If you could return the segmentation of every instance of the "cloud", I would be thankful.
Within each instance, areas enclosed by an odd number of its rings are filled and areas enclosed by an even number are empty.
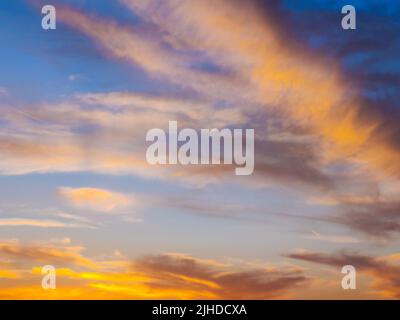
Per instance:
[[[96,148],[95,144],[86,143],[88,148],[85,149],[86,138],[77,136],[72,139],[64,137],[48,137],[51,141],[42,141],[38,143],[37,137],[19,136],[2,136],[0,140],[2,144],[0,148],[4,156],[0,161],[0,172],[4,175],[20,175],[30,173],[79,172],[85,171],[101,173],[122,174],[152,175],[150,171],[142,169],[149,166],[145,160],[132,153],[128,153],[115,150],[105,150],[100,147]]]
[[[158,277],[171,286],[177,289],[187,287],[204,287],[213,292],[215,297],[222,299],[265,299],[282,296],[290,289],[306,283],[307,279],[301,272],[297,271],[283,270],[259,269],[239,271],[229,270],[219,270],[202,261],[188,256],[172,254],[164,254],[162,255],[146,257],[136,262],[134,267]],[[153,287],[159,287],[163,285],[155,283]]]
[[[76,81],[82,78],[83,77],[79,74],[71,74],[68,76],[68,80],[74,82],[72,81]]]
[[[73,264],[84,267],[92,268],[96,267],[95,263],[89,259],[84,257],[81,253],[84,249],[83,247],[66,245],[62,246],[56,245],[49,243],[38,243],[29,245],[23,244],[18,241],[0,241],[0,256],[10,258],[16,260],[16,262],[21,263],[24,261],[32,262],[32,261],[50,264],[57,264],[64,265]]]
[[[256,140],[255,145],[255,172],[260,180],[273,179],[286,185],[302,185],[302,187],[309,187],[317,189],[334,189],[336,184],[337,177],[323,169],[323,162],[314,146],[308,141],[303,142],[293,141],[276,141],[266,138],[262,140]]]
[[[163,99],[132,93],[82,94],[81,99],[85,104],[99,104],[103,107],[92,112],[88,108],[65,106],[60,112],[52,111],[55,120],[63,116],[79,118],[81,122],[95,127],[102,126],[101,134],[106,144],[127,139],[127,134],[122,135],[118,124],[123,128],[137,128],[137,132],[145,132],[143,125],[137,127],[131,124],[154,120],[154,111],[163,111],[156,116],[160,123],[179,113],[190,117],[191,126],[198,127],[207,121],[207,114],[213,115],[210,119],[221,125],[238,124],[255,127],[254,119],[269,117],[278,117],[306,130],[315,140],[301,143],[272,143],[264,124],[257,125],[257,132],[264,137],[258,140],[256,172],[285,182],[293,180],[325,187],[332,187],[331,177],[326,174],[326,167],[333,162],[340,161],[344,165],[366,166],[374,171],[377,167],[389,174],[396,174],[398,152],[391,143],[393,125],[387,126],[387,117],[374,107],[364,105],[354,94],[355,88],[346,82],[336,62],[321,58],[310,52],[295,50],[290,43],[283,47],[280,37],[280,30],[266,17],[261,14],[258,6],[251,2],[235,6],[228,1],[221,1],[217,4],[206,1],[192,1],[184,4],[173,1],[155,1],[139,2],[126,0],[122,2],[141,19],[141,23],[123,27],[116,22],[91,15],[69,8],[60,8],[59,19],[93,39],[111,57],[126,60],[134,66],[140,66],[148,75],[161,78],[167,83],[192,87],[207,104],[203,105],[177,99]],[[210,61],[225,72],[210,72],[192,66]],[[127,111],[131,105],[146,106],[149,112],[141,117],[139,112],[133,114]],[[99,159],[89,169],[95,170],[116,170],[122,166],[110,168]],[[125,106],[125,111],[106,112],[104,106]],[[72,163],[69,170],[88,170],[80,163]],[[238,106],[232,113],[229,108],[219,108],[222,103]],[[132,170],[136,175],[151,170]],[[116,158],[127,155],[117,153]],[[73,155],[83,151],[78,148]],[[75,140],[85,139],[76,135]]]
[[[17,108],[5,108],[1,110],[5,123],[4,129],[0,138],[3,157],[0,160],[0,173],[5,174],[15,174],[63,172],[80,172],[85,171],[112,174],[131,174],[146,178],[175,179],[180,176],[177,171],[187,176],[188,168],[167,166],[150,166],[145,159],[146,145],[145,137],[147,131],[155,127],[166,128],[170,119],[178,120],[179,126],[192,128],[230,126],[236,124],[243,124],[247,119],[245,115],[236,109],[223,108],[215,111],[209,102],[190,99],[181,99],[164,96],[135,93],[112,92],[83,94],[75,97],[72,102],[63,102],[51,105],[28,106]],[[211,175],[202,174],[206,177]]]
[[[337,190],[311,197],[307,201],[308,204],[322,208],[327,208],[330,213],[323,218],[328,222],[342,225],[365,236],[370,240],[375,240],[387,242],[395,238],[400,230],[400,204],[398,200],[399,188],[399,183],[397,179],[381,179],[381,176],[370,178],[362,176],[366,172],[361,172],[360,178],[360,173],[352,176],[351,181],[346,182],[341,190]]]
[[[20,274],[17,272],[10,270],[0,270],[0,279],[16,279],[20,278]]]
[[[271,113],[300,124],[320,139],[317,145],[320,157],[325,160],[325,165],[339,160],[360,166],[398,176],[400,172],[398,165],[399,151],[392,142],[396,130],[393,124],[389,126],[390,118],[376,106],[363,105],[363,101],[356,96],[354,86],[344,80],[344,76],[335,61],[318,57],[310,52],[296,50],[289,42],[286,47],[282,45],[278,29],[259,12],[258,7],[251,2],[236,7],[227,1],[221,1],[217,4],[206,1],[192,1],[184,4],[173,1],[157,1],[137,2],[128,0],[123,2],[151,27],[151,33],[140,33],[137,26],[129,29],[98,17],[92,17],[71,9],[62,9],[62,20],[92,38],[113,57],[128,59],[132,64],[141,66],[151,75],[161,75],[168,81],[188,84],[205,97],[212,97],[210,87],[204,88],[204,72],[191,68],[196,59],[209,60],[229,73],[232,79],[237,79],[240,83],[231,83],[229,87],[221,83],[219,74],[209,73],[205,82],[212,84],[219,92],[218,100],[244,103],[248,109],[267,114]],[[312,171],[313,167],[305,166],[307,177],[318,176],[320,170]],[[181,56],[182,49],[198,53],[191,56]],[[265,171],[274,172],[267,167]]]
[[[13,227],[24,226],[44,228],[81,228],[81,227],[85,228],[90,227],[84,225],[78,224],[74,224],[66,223],[54,220],[27,219],[25,218],[11,218],[5,219],[1,218],[0,221],[0,227]]]
[[[345,265],[353,265],[357,271],[364,273],[373,279],[372,288],[379,291],[378,293],[387,298],[400,298],[400,265],[393,262],[393,257],[375,257],[356,253],[344,252],[329,254],[310,252],[299,252],[297,253],[288,254],[287,257],[299,260],[320,264],[332,266],[340,268]]]
[[[54,299],[208,299],[254,299],[291,298],[306,294],[312,278],[306,275],[303,268],[264,266],[260,263],[254,264],[248,263],[240,265],[233,260],[228,264],[213,260],[199,259],[185,254],[175,253],[166,253],[158,255],[149,255],[129,261],[122,253],[105,260],[93,260],[81,255],[84,248],[71,245],[71,241],[44,242],[27,245],[14,241],[1,241],[0,246],[0,257],[8,257],[12,264],[5,268],[4,278],[13,282],[3,282],[0,288],[0,297],[11,297],[17,299],[34,297],[44,291],[39,286],[29,285],[40,273],[40,266],[32,267],[31,272],[27,273],[23,263],[54,263],[57,267],[57,281],[59,285],[57,294],[46,297]],[[365,295],[370,297],[381,296],[388,298],[398,298],[400,293],[399,280],[399,254],[377,257],[348,252],[329,254],[300,251],[285,256],[293,259],[316,263],[340,268],[344,265],[350,264],[356,267],[357,271],[372,280]],[[328,299],[337,293],[333,291],[324,293]],[[313,281],[313,291],[323,282]],[[18,279],[24,279],[24,284],[19,284]],[[19,268],[14,267],[17,260]]]
[[[367,235],[379,238],[390,239],[395,234],[400,233],[400,204],[398,201],[384,202],[377,201],[369,204],[349,205],[342,206],[343,213],[333,217],[333,221],[344,225],[350,228],[361,232]]]
[[[79,95],[61,103],[14,109],[5,106],[1,111],[5,123],[0,138],[0,173],[5,174],[24,174],[34,172],[67,172],[84,171],[113,174],[133,174],[148,178],[159,178],[171,181],[231,182],[227,177],[227,168],[150,167],[144,159],[144,137],[146,130],[155,126],[163,127],[171,117],[176,118],[183,124],[197,128],[204,125],[256,127],[256,162],[254,184],[260,180],[266,184],[272,180],[293,187],[293,182],[330,192],[329,196],[338,206],[341,213],[325,219],[374,236],[383,237],[398,233],[397,203],[362,203],[370,195],[361,193],[351,199],[341,196],[341,190],[350,191],[354,173],[360,173],[358,182],[366,184],[375,178],[375,184],[399,177],[398,119],[400,113],[386,105],[373,103],[361,97],[364,88],[348,79],[339,61],[321,56],[284,38],[280,27],[253,2],[233,6],[230,1],[200,1],[180,2],[171,0],[161,1],[126,1],[122,2],[136,14],[141,23],[122,26],[119,22],[67,8],[59,8],[59,19],[94,40],[101,52],[109,57],[142,69],[148,77],[173,87],[174,95],[169,97],[135,92],[88,93]],[[277,120],[278,125],[272,125],[269,119]],[[212,64],[213,68],[203,68],[199,66]]]
[[[169,253],[144,257],[131,261],[120,255],[116,259],[94,260],[82,256],[83,247],[73,247],[70,242],[62,244],[61,242],[53,243],[45,242],[29,245],[25,245],[15,241],[2,241],[0,245],[0,257],[8,257],[15,267],[9,266],[3,276],[13,281],[2,282],[0,286],[0,298],[26,299],[37,297],[48,299],[184,299],[264,299],[282,297],[286,297],[292,289],[307,284],[308,280],[301,271],[290,268],[279,270],[270,266],[263,268],[260,263],[256,269],[245,266],[238,268],[232,265],[224,264],[217,261],[199,259],[183,254]],[[44,295],[40,285],[35,285],[38,275],[41,275],[41,268],[37,263],[55,264],[57,271],[57,291]],[[24,278],[24,283],[18,281]]]
[[[125,117],[135,114],[136,117],[141,113],[146,112],[146,114],[154,113],[158,113],[157,118],[162,114],[166,116],[161,119],[165,122],[166,118],[178,120],[181,125],[185,125],[196,128],[200,128],[205,125],[212,127],[221,127],[237,125],[243,125],[249,120],[244,111],[237,106],[233,105],[229,107],[221,108],[216,109],[212,100],[206,99],[189,99],[157,95],[153,95],[134,92],[112,92],[108,93],[91,93],[78,95],[78,99],[86,104],[90,105],[105,106],[109,108],[122,108]],[[160,126],[165,126],[165,123],[158,121]],[[153,122],[153,127],[157,124]]]
[[[192,67],[192,62],[189,55],[169,49],[159,38],[160,32],[151,33],[151,28],[140,28],[139,26],[129,27],[124,27],[113,21],[109,21],[98,18],[88,16],[76,10],[65,7],[60,7],[57,11],[59,20],[80,31],[95,40],[99,46],[109,56],[129,62],[145,71],[152,78],[166,79],[182,87],[197,88],[204,92],[209,92],[210,95],[218,96],[220,88],[233,89],[235,80],[227,75],[212,73],[200,70],[194,70]]]
[[[58,195],[69,203],[78,208],[83,209],[87,209],[95,211],[106,212],[111,212],[118,209],[130,207],[134,202],[133,196],[129,196],[121,193],[115,192],[109,190],[96,188],[79,188],[59,187],[58,190]]]
[[[353,237],[348,236],[334,235],[324,235],[314,231],[312,231],[312,235],[309,235],[305,236],[305,238],[318,241],[324,241],[334,243],[356,243],[360,242],[359,240]]]

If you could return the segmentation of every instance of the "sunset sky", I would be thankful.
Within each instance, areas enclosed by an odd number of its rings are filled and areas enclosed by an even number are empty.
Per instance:
[[[0,299],[400,299],[400,2],[388,0],[265,0],[114,0],[4,0],[0,2],[0,290]],[[180,128],[251,128],[255,130],[255,170],[251,176],[236,176],[230,165],[149,165],[146,160],[146,133],[152,128],[168,129],[168,121],[177,121]],[[42,5],[53,4],[57,11],[57,30],[42,30]],[[350,3],[357,9],[357,30],[343,30],[341,8]],[[344,290],[341,286],[343,265],[353,265],[357,271],[357,290]],[[57,269],[57,289],[43,290],[41,267],[52,264]]]

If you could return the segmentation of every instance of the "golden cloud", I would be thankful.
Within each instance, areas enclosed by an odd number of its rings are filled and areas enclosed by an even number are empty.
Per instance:
[[[122,193],[114,192],[109,190],[96,188],[79,188],[59,187],[58,192],[59,196],[66,200],[69,203],[78,208],[85,209],[89,209],[94,211],[109,212],[118,209],[125,208],[131,206],[134,202],[133,195],[129,196]]]

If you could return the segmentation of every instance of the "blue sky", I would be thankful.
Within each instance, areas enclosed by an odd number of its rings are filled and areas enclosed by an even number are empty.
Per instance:
[[[0,298],[21,297],[21,292],[47,297],[23,285],[35,281],[35,268],[44,263],[55,264],[65,272],[58,298],[143,298],[150,297],[173,298],[338,298],[397,298],[400,291],[395,273],[398,268],[399,196],[400,188],[399,134],[400,34],[399,23],[400,4],[394,1],[350,1],[357,8],[357,30],[344,31],[341,27],[341,6],[347,1],[251,1],[241,4],[227,0],[219,2],[190,0],[185,2],[163,1],[52,1],[57,11],[57,30],[41,29],[41,7],[48,2],[15,0],[0,3],[0,113],[0,175],[0,261],[6,271],[0,290]],[[153,128],[167,128],[169,120],[177,120],[181,128],[254,128],[256,133],[255,170],[252,176],[239,177],[225,167],[151,166],[146,162],[146,132]],[[337,261],[350,264],[364,261],[360,292],[348,296],[334,284],[339,275]],[[104,280],[87,279],[78,272],[94,272]],[[129,288],[112,278],[116,274],[129,278]],[[132,271],[146,278],[144,284],[130,278]],[[235,278],[222,281],[222,274],[233,274]],[[387,274],[380,277],[378,260]],[[168,283],[165,293],[157,286]],[[281,280],[289,285],[275,287]],[[249,283],[243,289],[238,283]]]

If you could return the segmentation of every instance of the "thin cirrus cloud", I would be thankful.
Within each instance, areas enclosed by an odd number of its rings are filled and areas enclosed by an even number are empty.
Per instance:
[[[85,228],[90,227],[84,225],[73,223],[67,223],[59,221],[53,220],[36,219],[16,218],[0,218],[0,227],[16,227],[23,226],[27,227],[50,228],[81,228],[81,227]]]
[[[194,1],[178,4],[174,1],[159,1],[137,2],[127,0],[123,2],[152,22],[159,26],[161,30],[169,32],[172,37],[181,40],[191,49],[198,49],[213,57],[218,63],[227,64],[240,76],[251,82],[255,100],[266,106],[275,106],[276,111],[280,112],[296,121],[304,121],[314,133],[322,136],[332,149],[326,150],[326,156],[330,158],[349,157],[349,151],[354,154],[356,163],[367,160],[370,164],[397,176],[399,172],[392,160],[399,157],[399,151],[392,143],[391,138],[396,131],[392,123],[386,132],[381,130],[383,124],[391,122],[376,109],[360,105],[361,101],[351,98],[351,87],[346,88],[346,82],[338,70],[328,66],[326,61],[316,59],[304,52],[291,52],[289,44],[286,48],[280,45],[279,32],[257,13],[256,8],[250,5],[237,8],[224,1],[212,5],[214,10],[209,10],[211,4],[206,1]],[[102,41],[100,31],[95,39]],[[234,21],[226,17],[236,16]],[[379,151],[380,157],[375,153]]]
[[[341,160],[360,166],[366,166],[371,170],[378,170],[398,176],[397,160],[399,153],[392,143],[393,125],[388,126],[386,132],[382,128],[388,119],[378,109],[368,106],[360,106],[362,102],[353,97],[353,87],[347,87],[342,74],[324,61],[304,52],[291,52],[290,47],[284,48],[280,45],[278,32],[257,14],[254,6],[246,5],[239,10],[225,1],[219,2],[211,12],[205,1],[194,1],[177,5],[173,1],[140,3],[125,1],[128,6],[147,20],[169,34],[169,39],[179,40],[190,50],[197,50],[214,59],[216,63],[231,69],[236,78],[242,79],[252,87],[238,87],[235,91],[243,92],[242,98],[236,101],[245,101],[248,106],[259,105],[263,112],[279,114],[304,125],[315,135],[321,137],[319,152],[325,163]],[[140,45],[154,40],[144,39],[134,29],[128,30],[117,26],[115,22],[108,22],[99,18],[93,18],[71,9],[61,9],[62,20],[95,40],[111,56],[127,59],[134,65],[140,65],[151,74],[162,74],[169,81],[180,79],[192,85],[202,94],[209,97],[208,91],[200,87],[196,88],[197,81],[191,81],[173,68],[150,69],[150,61],[139,59],[142,55],[131,49],[126,39],[131,39],[140,49]],[[169,62],[175,59],[167,59],[162,47],[155,50],[151,60],[152,64]],[[115,28],[112,46],[110,42],[108,28]],[[236,98],[230,94],[219,98],[229,101]],[[174,57],[178,56],[176,50],[169,53]],[[232,92],[221,87],[219,92]],[[236,20],[227,19],[228,16],[237,16]],[[248,91],[252,92],[251,99],[246,97]],[[218,83],[214,77],[213,84],[218,88]],[[255,36],[249,38],[249,33]]]
[[[322,234],[315,231],[312,231],[312,235],[309,235],[305,236],[305,238],[318,241],[325,241],[333,243],[339,243],[337,244],[343,243],[341,244],[348,243],[356,243],[360,242],[357,238],[349,236],[338,235],[326,234]]]
[[[314,232],[310,235],[288,233],[285,243],[297,243],[305,238],[317,241],[320,246],[338,245],[364,247],[384,238],[386,245],[394,244],[399,231],[398,179],[400,175],[398,136],[398,114],[389,106],[367,98],[363,86],[375,86],[377,77],[364,77],[371,83],[353,81],[336,56],[328,58],[298,43],[294,33],[286,38],[287,30],[279,21],[279,11],[267,6],[258,7],[258,1],[164,0],[135,1],[123,0],[118,3],[132,11],[137,20],[121,23],[116,16],[106,17],[57,5],[58,26],[66,23],[70,37],[85,35],[93,41],[86,42],[108,58],[107,63],[121,65],[156,86],[146,88],[146,93],[132,90],[136,83],[119,84],[106,92],[91,87],[89,92],[61,94],[56,101],[22,103],[7,94],[8,105],[1,104],[0,171],[1,175],[21,175],[59,173],[86,173],[108,175],[117,182],[121,175],[134,175],[140,189],[142,183],[155,183],[157,192],[167,185],[179,189],[173,197],[169,189],[166,196],[145,195],[139,199],[150,206],[176,211],[228,218],[253,222],[278,217],[275,212],[282,212],[280,219],[292,229],[291,215],[297,222],[312,222],[302,230],[321,230],[313,223],[327,223],[357,232],[348,237],[343,230],[327,234]],[[52,296],[60,298],[238,298],[272,298],[301,297],[299,288],[308,291],[310,282],[321,289],[323,282],[313,281],[315,269],[298,271],[287,268],[240,268],[236,265],[218,265],[187,255],[163,254],[131,259],[119,256],[101,260],[85,257],[83,246],[49,243],[26,244],[1,241],[0,255],[13,263],[4,266],[3,278],[8,280],[0,285],[0,297],[47,297],[36,284],[40,264],[54,262],[60,266],[58,283],[62,284]],[[252,127],[256,133],[256,159],[254,175],[240,181],[231,177],[231,168],[224,166],[201,167],[179,166],[151,167],[145,161],[145,137],[147,130],[156,127],[165,128],[170,120],[178,120],[181,127]],[[360,266],[360,272],[375,281],[367,293],[374,297],[398,297],[398,261],[394,256],[381,258],[358,254],[296,253],[286,257],[333,267],[351,263]],[[57,183],[57,200],[83,214],[89,211],[100,213],[127,213],[138,207],[138,197],[125,191],[118,192],[106,187],[68,187],[69,181]],[[39,219],[17,217],[0,219],[0,227],[60,228],[84,222],[86,218],[58,212],[57,218]],[[221,203],[213,201],[203,186],[211,182],[221,185],[210,187],[213,194],[225,188],[234,192]],[[180,191],[194,182],[196,196]],[[85,74],[79,80],[80,90],[91,81]],[[285,204],[275,208],[277,189]],[[337,51],[356,51],[346,43],[344,47],[338,45]],[[390,84],[394,77],[382,74],[380,79]],[[169,95],[159,93],[157,87],[164,84]],[[67,70],[62,79],[76,74],[76,70]],[[9,282],[20,278],[22,272],[27,283]],[[277,1],[271,7],[275,9],[285,2]],[[108,72],[100,67],[96,76]],[[246,196],[248,201],[257,200],[254,205],[246,205]],[[222,230],[218,238],[228,238]],[[68,85],[76,85],[78,81],[68,81]],[[292,194],[303,200],[296,202]],[[190,245],[191,239],[181,239]]]
[[[98,173],[123,174],[132,174],[145,177],[168,179],[177,168],[150,167],[145,160],[145,132],[155,126],[165,128],[171,118],[178,120],[180,126],[201,127],[207,124],[216,127],[243,123],[247,121],[246,116],[238,109],[223,109],[215,111],[209,102],[169,97],[119,92],[111,93],[90,93],[77,96],[72,102],[49,105],[40,105],[35,107],[5,108],[1,110],[6,123],[6,135],[0,137],[3,143],[1,148],[4,156],[1,160],[1,169],[4,174],[25,174],[31,172],[45,173],[50,172],[65,172],[88,171]],[[29,162],[22,156],[29,155]]]
[[[282,176],[288,175],[307,182],[327,184],[329,180],[321,171],[325,163],[318,158],[354,160],[359,165],[365,163],[365,155],[370,164],[384,161],[384,168],[393,171],[396,161],[387,162],[382,156],[389,155],[390,160],[396,158],[396,151],[385,147],[389,145],[383,141],[375,144],[370,136],[373,129],[377,127],[380,117],[378,113],[372,111],[369,121],[362,122],[358,116],[360,106],[352,101],[341,101],[342,97],[347,96],[347,92],[341,82],[336,70],[332,70],[317,60],[310,62],[311,58],[304,53],[293,53],[279,45],[277,31],[257,15],[253,7],[245,5],[238,16],[242,19],[253,23],[242,24],[226,20],[225,13],[238,13],[236,8],[223,1],[211,12],[203,2],[195,1],[174,7],[172,2],[165,2],[159,7],[156,2],[152,1],[145,3],[123,2],[141,15],[145,21],[157,25],[159,29],[171,33],[169,39],[181,40],[188,49],[199,50],[221,64],[232,69],[234,75],[252,85],[250,89],[236,86],[234,92],[253,92],[251,99],[242,94],[246,99],[246,105],[263,105],[262,112],[281,113],[294,121],[310,119],[304,123],[312,133],[325,138],[317,156],[313,152],[303,158],[300,152],[283,158],[289,165],[277,168],[270,163],[286,163],[281,161],[267,161],[260,150],[262,162],[258,164],[258,171],[271,175],[282,172]],[[130,60],[133,64],[141,66],[152,75],[163,74],[168,81],[182,78],[182,82],[196,85],[197,81],[191,81],[185,77],[186,73],[177,73],[177,67],[170,67],[174,61],[186,61],[171,49],[169,53],[174,59],[166,59],[165,48],[153,39],[162,36],[158,34],[146,37],[133,28],[128,30],[120,27],[116,22],[108,22],[99,18],[93,18],[77,11],[65,8],[60,10],[60,19],[96,40],[110,55]],[[107,37],[109,28],[115,28],[115,37],[110,45]],[[263,38],[268,47],[251,50]],[[189,69],[191,76],[200,76],[187,65],[180,63],[181,68]],[[303,170],[295,171],[292,163],[304,163]],[[194,19],[187,21],[186,17],[189,10],[195,13]],[[183,26],[187,24],[191,25],[190,30],[196,30],[193,36]],[[262,146],[258,149],[270,153],[270,146]],[[218,88],[214,74],[210,74],[213,85]],[[199,92],[208,98],[208,91],[198,88]],[[230,94],[219,98],[229,101],[233,100]],[[137,47],[137,52],[130,49],[130,42]],[[265,61],[278,61],[265,67]],[[333,107],[340,102],[347,108]],[[220,87],[218,92],[233,92],[228,90]],[[239,31],[231,34],[231,25]],[[246,34],[255,34],[254,38],[247,38]],[[108,96],[98,96],[107,102]],[[254,15],[258,19],[244,19]],[[355,156],[349,157],[348,150]],[[148,57],[149,50],[154,54]],[[156,47],[149,43],[158,43]],[[151,68],[153,64],[161,66]],[[293,146],[288,146],[289,150],[293,150]],[[300,148],[308,147],[307,143]],[[286,75],[279,77],[272,75]],[[325,149],[327,143],[330,147]]]
[[[188,86],[197,92],[205,103],[128,92],[96,93],[80,94],[75,102],[53,106],[42,106],[18,116],[7,113],[9,123],[21,128],[21,122],[31,124],[24,136],[14,134],[3,137],[3,171],[15,173],[67,171],[89,171],[113,173],[130,173],[146,177],[208,181],[224,181],[226,168],[220,168],[220,174],[215,174],[215,170],[179,168],[150,168],[143,159],[143,138],[139,141],[132,137],[144,136],[147,126],[164,126],[168,119],[182,116],[183,123],[198,128],[204,123],[216,125],[250,125],[256,128],[257,136],[255,179],[265,181],[271,179],[289,185],[296,182],[334,193],[350,182],[345,175],[354,170],[365,170],[363,181],[370,183],[369,177],[373,175],[397,177],[398,151],[392,143],[395,128],[384,113],[354,97],[355,87],[346,83],[343,74],[336,64],[304,51],[294,51],[290,43],[282,47],[280,30],[259,14],[253,4],[247,4],[239,9],[225,1],[215,4],[212,11],[207,1],[194,1],[177,5],[172,1],[124,2],[127,6],[154,28],[146,29],[121,27],[118,22],[96,17],[68,8],[60,8],[59,17],[64,22],[95,40],[99,48],[112,58],[122,59],[142,68],[150,77],[156,77],[179,86]],[[278,118],[285,123],[272,135],[265,127],[265,123],[254,122],[260,116]],[[203,72],[191,67],[198,60],[210,59],[225,72]],[[363,232],[368,229],[351,222],[347,209],[344,214],[330,220]],[[397,227],[389,224],[396,218],[383,221],[382,236],[390,232],[397,232]],[[346,170],[343,175],[328,167],[338,161]],[[43,124],[50,124],[47,129],[52,134],[43,139],[43,131],[32,136],[32,131],[43,130]],[[96,131],[82,135],[78,129],[95,125]],[[219,100],[236,107],[221,109],[216,107]],[[181,55],[182,49],[198,52],[201,56]],[[314,138],[297,141],[300,132]],[[32,154],[28,162],[20,156],[26,153]],[[233,15],[238,17],[236,21],[226,18]],[[218,90],[209,90],[207,83]],[[92,140],[93,135],[101,139]]]

